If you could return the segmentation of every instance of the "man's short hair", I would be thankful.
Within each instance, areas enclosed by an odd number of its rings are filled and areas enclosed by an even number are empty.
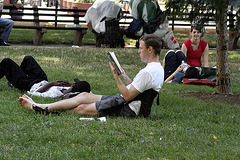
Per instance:
[[[89,83],[86,81],[80,81],[79,79],[75,78],[74,81],[75,81],[74,85],[72,89],[72,92],[81,92],[79,93],[84,92],[88,92],[88,94],[91,90],[91,87]]]
[[[144,42],[146,46],[146,48],[149,48],[151,46],[154,50],[155,54],[160,55],[161,50],[162,46],[162,39],[159,37],[155,35],[151,34],[146,34],[148,35],[144,35],[138,40],[140,41],[144,41]]]
[[[195,67],[192,66],[188,68],[185,73],[184,78],[196,78],[200,79],[201,77],[199,70]]]

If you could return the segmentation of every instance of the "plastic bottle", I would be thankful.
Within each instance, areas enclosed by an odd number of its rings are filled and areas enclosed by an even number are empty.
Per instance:
[[[92,121],[97,121],[106,122],[106,117],[101,117],[99,118],[79,118],[79,120]]]
[[[183,72],[185,73],[188,67],[188,65],[183,59],[182,63],[185,67],[184,66]]]

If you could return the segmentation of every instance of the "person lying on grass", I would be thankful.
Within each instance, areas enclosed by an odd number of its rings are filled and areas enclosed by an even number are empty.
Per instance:
[[[47,76],[35,59],[31,56],[25,56],[20,66],[15,63],[12,59],[8,58],[3,59],[0,63],[0,79],[6,76],[9,86],[12,86],[17,88],[22,91],[28,91],[28,93],[33,95],[45,97],[53,97],[53,98],[62,96],[67,93],[74,92],[90,92],[90,86],[88,82],[75,79],[75,83],[68,83],[70,82],[64,80],[48,82]]]
[[[172,50],[169,50],[166,54],[163,60],[164,76],[164,82],[169,83],[182,83],[183,78],[187,78],[204,79],[208,79],[212,81],[215,81],[216,79],[216,68],[207,67],[191,66],[186,63],[187,60],[184,54],[181,50],[176,51],[176,52]]]
[[[142,116],[147,117],[150,113],[152,104],[154,99],[163,85],[164,77],[164,72],[162,67],[159,61],[159,57],[162,46],[161,39],[153,35],[145,35],[140,38],[140,46],[138,52],[140,56],[142,62],[148,63],[146,67],[140,70],[133,80],[128,77],[124,71],[119,76],[116,69],[112,63],[109,63],[112,73],[114,77],[120,93],[115,96],[98,95],[84,92],[72,98],[67,99],[52,103],[48,104],[41,104],[34,102],[31,98],[26,95],[19,97],[18,101],[23,108],[33,110],[41,110],[41,112],[46,112],[58,110],[67,111],[71,113],[75,113],[83,115],[106,116],[106,115],[123,116],[131,117]],[[126,85],[123,82],[120,77],[125,81]]]
[[[173,50],[169,50],[165,55],[163,60],[163,64],[162,65],[164,69],[164,78],[165,82],[170,82],[171,79],[171,82],[178,82],[180,76],[180,78],[184,76],[185,69],[182,73],[183,67],[189,67],[181,64],[188,62],[185,56],[181,50],[177,50],[176,52]],[[181,68],[182,67],[182,70]]]

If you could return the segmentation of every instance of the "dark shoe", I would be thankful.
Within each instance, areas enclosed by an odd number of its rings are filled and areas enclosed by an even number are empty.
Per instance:
[[[35,113],[43,114],[44,115],[55,114],[60,115],[60,113],[56,111],[49,111],[47,106],[45,109],[43,109],[39,107],[34,104],[32,105],[34,112],[35,110]]]
[[[0,39],[0,46],[10,46],[10,44],[6,43],[1,37]]]

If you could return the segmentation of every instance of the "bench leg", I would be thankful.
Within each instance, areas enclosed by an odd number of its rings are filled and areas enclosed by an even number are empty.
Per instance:
[[[34,34],[33,45],[41,45],[42,41],[43,34],[47,32],[48,31],[44,28],[40,29],[36,29],[34,30]]]
[[[85,30],[75,30],[74,33],[74,37],[73,44],[76,45],[80,46],[84,43],[82,43],[82,39],[85,33],[86,35],[87,31],[88,30],[83,29]]]

